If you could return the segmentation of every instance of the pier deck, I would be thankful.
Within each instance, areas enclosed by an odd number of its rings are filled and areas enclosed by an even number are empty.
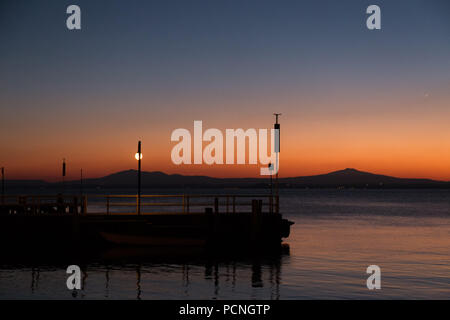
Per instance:
[[[17,244],[29,245],[38,243],[52,246],[74,244],[91,246],[106,242],[124,245],[226,245],[224,246],[255,244],[261,245],[280,244],[282,238],[289,236],[291,222],[283,218],[279,212],[278,199],[270,195],[141,195],[141,210],[137,210],[137,195],[109,195],[79,196],[57,195],[53,196],[9,196],[0,202],[0,231],[1,243],[12,241]]]

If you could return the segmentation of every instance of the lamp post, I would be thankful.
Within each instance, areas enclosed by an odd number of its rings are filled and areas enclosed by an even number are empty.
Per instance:
[[[138,185],[137,210],[138,215],[142,214],[141,213],[141,162],[142,158],[141,145],[141,141],[138,141],[138,150],[136,154],[135,153],[135,157],[138,162]]]

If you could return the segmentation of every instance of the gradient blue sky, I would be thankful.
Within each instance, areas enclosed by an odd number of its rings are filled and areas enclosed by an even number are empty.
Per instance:
[[[402,176],[425,176],[450,180],[449,104],[450,80],[450,1],[260,1],[19,1],[1,1],[0,8],[0,164],[9,167],[14,177],[56,177],[55,165],[64,157],[71,159],[74,166],[86,168],[92,177],[135,165],[127,160],[135,148],[135,141],[140,137],[153,154],[147,169],[223,176],[243,174],[222,168],[189,168],[172,166],[170,162],[170,132],[177,127],[192,127],[193,120],[203,120],[207,127],[231,128],[270,127],[273,111],[283,112],[283,144],[287,146],[285,175],[311,174],[352,166],[363,169]],[[66,7],[71,4],[80,5],[82,12],[82,31],[66,30]],[[372,3],[382,8],[382,30],[370,31],[365,27],[366,9]],[[99,159],[108,161],[108,166],[98,164]],[[247,168],[248,176],[258,171]]]

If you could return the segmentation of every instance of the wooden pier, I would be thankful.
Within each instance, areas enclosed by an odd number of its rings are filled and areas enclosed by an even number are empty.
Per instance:
[[[104,243],[139,246],[238,246],[280,244],[282,239],[289,236],[291,222],[281,217],[278,197],[271,195],[237,195],[222,194],[218,195],[130,195],[66,195],[44,196],[31,195],[5,196],[0,203],[0,243],[13,240],[15,244],[31,245],[37,243],[53,246],[72,244],[90,246]]]

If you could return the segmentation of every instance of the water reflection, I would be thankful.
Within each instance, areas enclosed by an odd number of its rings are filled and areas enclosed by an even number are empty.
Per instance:
[[[142,294],[141,285],[141,265],[139,264],[136,268],[136,298],[137,300],[141,300],[141,292]]]
[[[110,248],[86,255],[77,256],[76,260],[82,271],[81,290],[70,291],[71,298],[99,298],[108,299],[118,297],[128,299],[159,299],[170,298],[171,290],[181,292],[182,298],[199,298],[199,291],[211,299],[226,298],[233,298],[233,293],[244,291],[256,298],[254,290],[265,289],[264,298],[279,299],[282,260],[289,256],[289,245],[284,245],[274,250],[263,252],[210,252],[197,248],[188,249],[166,248],[140,248],[120,247]],[[42,256],[32,262],[10,259],[1,261],[0,269],[20,271],[22,278],[26,274],[31,275],[30,292],[32,297],[41,298],[44,290],[55,289],[53,274],[58,275],[58,289],[53,292],[45,292],[45,297],[60,298],[57,290],[67,294],[65,269],[71,264],[75,264],[71,258],[49,254],[48,259]],[[12,289],[9,296],[14,297]],[[38,290],[40,286],[46,289]],[[45,275],[42,279],[41,273]],[[209,291],[210,286],[213,290]]]
[[[109,298],[109,287],[110,275],[109,277],[110,269],[108,265],[106,266],[105,267],[105,292],[104,296],[106,299]]]
[[[39,268],[33,268],[35,267],[31,268],[31,292],[34,293],[38,286],[39,280],[39,274],[40,276]]]

